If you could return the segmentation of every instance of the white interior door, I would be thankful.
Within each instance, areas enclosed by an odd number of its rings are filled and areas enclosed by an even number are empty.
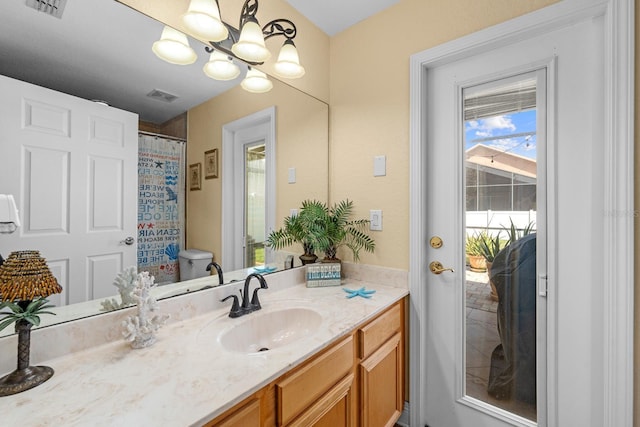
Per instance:
[[[5,77],[0,75],[0,88],[3,95],[0,101],[0,193],[13,194],[18,204],[22,225],[14,234],[0,236],[0,251],[5,257],[13,250],[35,249],[40,251],[63,288],[62,295],[50,297],[53,303],[64,305],[114,295],[113,278],[126,267],[136,265],[137,163],[137,115]],[[127,237],[132,237],[131,245],[123,243]]]
[[[412,265],[420,265],[419,282],[412,284],[412,298],[419,312],[412,319],[412,357],[417,359],[411,377],[420,385],[412,387],[412,420],[416,425],[439,426],[568,425],[598,426],[603,418],[603,372],[598,350],[603,344],[602,309],[592,310],[602,302],[602,270],[596,267],[600,256],[596,251],[580,251],[584,258],[576,254],[576,247],[592,247],[603,240],[604,221],[599,203],[604,199],[603,150],[601,142],[603,137],[603,19],[596,17],[557,30],[535,35],[524,41],[506,43],[472,55],[439,61],[423,68],[424,93],[422,111],[426,111],[421,131],[422,154],[420,158],[421,184],[420,225],[414,230],[421,240],[423,259]],[[537,256],[537,410],[530,416],[502,408],[494,402],[484,402],[471,395],[466,360],[469,355],[465,267],[465,195],[462,102],[464,90],[480,83],[496,81],[526,72],[537,73],[546,107],[547,150],[538,154]],[[436,260],[456,271],[430,274],[427,265]],[[445,243],[437,249],[428,244],[431,236],[439,236]]]

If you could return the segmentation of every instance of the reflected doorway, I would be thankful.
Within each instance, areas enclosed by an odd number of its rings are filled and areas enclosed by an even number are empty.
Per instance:
[[[244,267],[265,266],[265,250],[266,222],[265,218],[266,196],[266,165],[265,144],[259,141],[252,144],[244,144],[244,179],[245,183],[244,194],[244,234],[245,246]]]
[[[237,270],[263,265],[272,262],[272,252],[263,244],[268,233],[275,225],[275,108],[271,107],[227,124],[223,126],[223,143],[222,158],[223,190],[222,265],[225,271]]]

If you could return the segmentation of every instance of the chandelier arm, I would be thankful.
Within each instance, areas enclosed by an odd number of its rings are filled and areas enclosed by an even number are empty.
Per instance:
[[[256,16],[258,9],[259,3],[258,5],[258,0],[245,0],[241,11],[239,25],[239,29],[242,29],[243,25],[248,19],[252,18],[257,21]]]
[[[296,36],[297,32],[297,28],[293,22],[287,19],[275,19],[266,24],[262,29],[264,35],[265,41],[271,37],[281,35],[289,40],[293,40]]]
[[[237,57],[231,50],[224,46],[215,42],[209,42],[213,47],[208,46],[204,46],[205,51],[210,54],[215,50],[221,51],[231,58],[244,63],[255,66],[264,64],[264,62],[256,62],[250,61],[243,59]]]

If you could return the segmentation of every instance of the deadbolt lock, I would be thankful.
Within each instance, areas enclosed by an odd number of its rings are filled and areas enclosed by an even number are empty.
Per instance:
[[[441,238],[438,236],[433,236],[430,240],[430,246],[435,249],[438,249],[442,247],[443,246],[443,242]]]

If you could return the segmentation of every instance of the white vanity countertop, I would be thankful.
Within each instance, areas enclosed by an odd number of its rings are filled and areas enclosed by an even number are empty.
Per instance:
[[[356,281],[338,287],[310,288],[300,285],[277,291],[261,290],[260,295],[263,310],[235,319],[229,318],[227,308],[165,326],[158,333],[158,341],[148,349],[133,350],[123,340],[40,363],[54,368],[55,374],[51,379],[35,388],[12,396],[0,397],[0,424],[7,426],[177,426],[202,425],[278,377],[299,363],[351,331],[359,324],[370,319],[409,293],[406,289]],[[217,336],[223,331],[253,316],[259,316],[274,310],[292,307],[308,307],[322,315],[322,323],[316,333],[293,344],[261,353],[246,354],[227,351],[217,342]],[[348,299],[342,288],[357,289],[363,286],[377,291],[370,300],[358,297]]]

